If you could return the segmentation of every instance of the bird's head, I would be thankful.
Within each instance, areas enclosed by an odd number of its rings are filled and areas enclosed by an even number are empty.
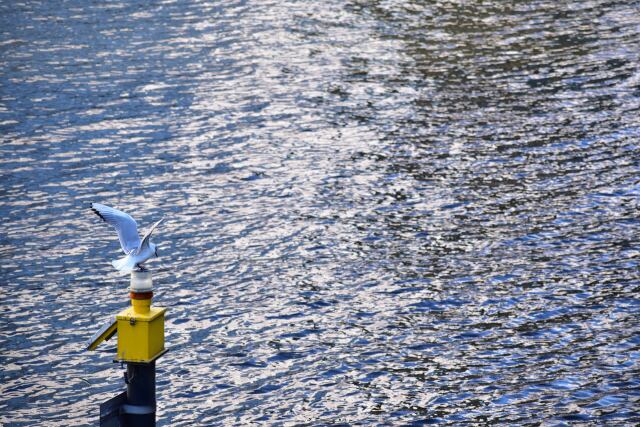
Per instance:
[[[158,249],[157,245],[156,245],[152,243],[150,243],[150,246],[154,253],[155,257],[158,257]]]

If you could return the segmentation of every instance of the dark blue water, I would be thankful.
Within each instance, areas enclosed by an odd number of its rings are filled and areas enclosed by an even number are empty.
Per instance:
[[[149,1],[95,2],[8,1],[0,4],[0,424],[8,426],[96,425],[99,404],[123,389],[122,368],[112,363],[113,343],[91,354],[82,345],[103,322],[127,305],[127,277],[118,276],[108,262],[120,256],[115,234],[91,214],[87,204],[96,201],[131,211],[143,229],[163,215],[167,218],[155,238],[162,258],[149,264],[155,273],[156,303],[169,307],[166,342],[171,351],[157,363],[160,426],[385,424],[632,425],[640,423],[640,3],[633,1],[447,1],[265,2]]]

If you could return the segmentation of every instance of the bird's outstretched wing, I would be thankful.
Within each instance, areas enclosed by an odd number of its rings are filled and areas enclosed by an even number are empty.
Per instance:
[[[129,215],[119,210],[97,203],[91,203],[91,208],[101,219],[114,227],[117,231],[121,246],[124,252],[128,254],[133,250],[137,250],[140,246],[141,242],[138,234],[136,221]]]
[[[151,235],[157,226],[162,222],[164,218],[162,218],[154,224],[147,232],[144,236],[137,250],[136,254],[138,254],[142,252],[145,248],[149,246],[149,240],[151,236]]]

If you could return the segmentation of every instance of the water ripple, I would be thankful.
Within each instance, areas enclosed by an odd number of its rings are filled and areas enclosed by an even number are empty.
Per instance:
[[[640,16],[636,2],[601,0],[562,2],[417,2],[413,1],[287,2],[128,1],[90,4],[73,0],[61,7],[47,2],[18,2],[0,6],[0,212],[1,216],[0,423],[7,426],[96,424],[98,405],[123,387],[121,369],[111,361],[113,343],[91,354],[82,345],[100,323],[127,304],[125,284],[106,262],[119,254],[111,231],[92,218],[87,205],[94,200],[133,210],[143,228],[163,213],[167,218],[157,239],[162,257],[154,266],[157,303],[169,307],[166,341],[171,350],[158,364],[159,425],[209,425],[502,424],[627,425],[640,423],[638,229],[640,106]]]

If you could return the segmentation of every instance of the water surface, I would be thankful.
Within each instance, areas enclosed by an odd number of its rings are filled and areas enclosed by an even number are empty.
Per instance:
[[[283,1],[140,1],[16,2],[0,4],[0,280],[0,423],[9,426],[96,425],[99,404],[123,389],[122,368],[112,363],[113,343],[89,354],[82,345],[103,322],[127,305],[127,278],[117,275],[108,262],[120,256],[115,234],[87,209],[93,200],[131,211],[143,229],[163,215],[167,217],[155,239],[162,257],[153,264],[157,303],[169,307],[166,340],[170,351],[158,364],[158,424],[167,426],[220,425],[436,424],[629,425],[640,423],[639,175],[640,167],[640,4],[632,1]]]

